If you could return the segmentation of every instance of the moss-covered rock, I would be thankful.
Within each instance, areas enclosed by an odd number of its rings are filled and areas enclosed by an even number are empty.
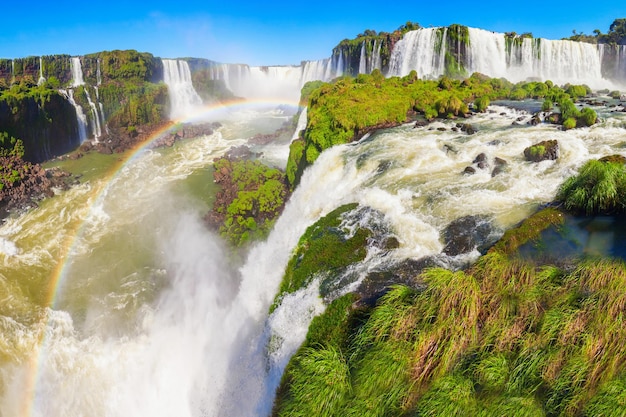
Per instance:
[[[559,148],[558,141],[554,140],[547,140],[535,144],[523,150],[526,160],[533,162],[540,162],[546,160],[556,160],[559,155]]]

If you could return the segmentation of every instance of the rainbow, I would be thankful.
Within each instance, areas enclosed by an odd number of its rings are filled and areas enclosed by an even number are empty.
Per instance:
[[[179,123],[190,123],[213,119],[223,113],[256,109],[260,107],[271,107],[286,106],[298,109],[302,107],[297,101],[290,102],[283,100],[248,100],[238,99],[199,107],[194,111],[183,118],[174,120],[152,133],[149,137],[126,152],[122,156],[117,162],[110,167],[99,187],[95,187],[88,198],[95,202],[99,201],[112,182],[123,169],[129,165],[158,139],[175,129]],[[84,221],[77,220],[70,226],[60,250],[60,259],[50,276],[46,293],[45,306],[51,308],[55,307],[57,295],[60,285],[67,274],[73,249],[84,228]],[[39,376],[40,364],[45,357],[46,331],[41,331],[37,349],[30,358],[29,367],[31,371],[28,375],[24,392],[24,400],[21,416],[31,416],[35,400],[36,386]],[[83,216],[76,217],[86,219],[93,205],[88,206]],[[47,328],[47,317],[44,324],[43,329]]]

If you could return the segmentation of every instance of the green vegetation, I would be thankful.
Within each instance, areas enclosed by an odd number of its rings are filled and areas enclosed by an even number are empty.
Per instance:
[[[216,201],[214,211],[217,214],[220,234],[228,241],[235,246],[241,246],[254,239],[266,237],[283,207],[288,193],[284,184],[284,174],[277,169],[268,167],[257,161],[241,160],[233,160],[223,157],[215,161],[214,165],[216,176],[216,181],[224,188]],[[218,181],[220,177],[224,179]]]
[[[602,214],[617,214],[626,212],[626,170],[625,165],[621,162],[590,160],[582,167],[577,175],[570,178],[562,184],[557,195],[557,200],[562,201],[566,209],[575,212],[583,213],[587,215]]]
[[[352,297],[336,300],[321,317],[315,318],[315,328],[288,366],[274,407],[274,416],[323,415],[396,416],[402,415],[555,416],[619,415],[626,411],[623,392],[626,379],[626,331],[622,321],[625,307],[623,289],[626,285],[626,265],[621,261],[592,259],[580,262],[566,271],[549,265],[539,266],[506,255],[501,249],[512,250],[515,245],[508,244],[494,248],[467,271],[454,272],[438,268],[426,270],[419,278],[427,285],[422,292],[399,286],[389,291],[374,308],[363,310],[355,309]],[[528,231],[533,227],[528,224],[521,226]]]
[[[477,98],[474,102],[474,109],[478,112],[485,112],[490,104],[490,99],[486,96],[482,96]]]
[[[555,102],[559,104],[562,116],[561,123],[570,118],[574,118],[574,126],[588,126],[596,122],[597,116],[592,108],[579,111],[568,93],[551,82],[530,82],[513,84],[503,79],[493,79],[481,74],[474,74],[462,81],[445,76],[438,81],[417,79],[417,74],[413,72],[404,77],[383,77],[380,71],[375,70],[372,74],[361,74],[355,78],[343,77],[331,83],[317,83],[306,86],[306,93],[309,97],[307,125],[303,139],[292,142],[286,171],[289,185],[292,189],[296,186],[305,167],[313,163],[322,152],[332,146],[348,143],[359,138],[373,129],[396,125],[407,121],[409,113],[413,111],[423,114],[426,119],[459,117],[469,112],[468,104],[473,102],[478,112],[484,110],[491,100],[502,99],[522,100],[528,98],[544,98],[547,102],[546,107]],[[567,85],[567,89],[574,94],[586,94],[588,87]],[[460,33],[459,40],[464,41],[461,28],[453,33]],[[565,127],[571,127],[572,122],[568,121]]]
[[[23,142],[20,140],[8,135],[6,132],[0,132],[0,191],[12,187],[28,174],[30,164],[25,164],[22,160],[24,153],[24,149]]]
[[[307,229],[301,238],[288,264],[272,310],[280,300],[285,293],[292,293],[305,286],[318,274],[323,274],[337,275],[346,269],[349,265],[364,259],[366,255],[366,243],[371,234],[371,230],[364,228],[358,228],[352,231],[343,223],[346,215],[356,209],[358,205],[355,203],[342,206],[329,213]]]
[[[192,73],[192,81],[194,88],[205,103],[209,103],[217,101],[222,101],[235,98],[234,94],[227,88],[223,80],[217,80],[211,79],[211,72],[207,69],[203,69]]]

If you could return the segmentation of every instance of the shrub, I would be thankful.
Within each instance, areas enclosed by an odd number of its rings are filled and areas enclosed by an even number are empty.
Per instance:
[[[591,160],[582,167],[577,175],[566,180],[561,186],[557,195],[557,199],[563,202],[566,209],[571,211],[584,213],[588,215],[597,214],[608,214],[623,213],[626,208],[626,172],[624,164],[612,162],[603,162],[595,160]]]
[[[563,128],[566,130],[576,128],[577,124],[576,119],[572,117],[568,118],[563,121]]]
[[[474,101],[474,107],[476,111],[481,112],[485,112],[490,104],[490,99],[486,96],[481,96]]]
[[[583,126],[591,126],[595,124],[597,120],[597,113],[592,109],[588,107],[584,107],[581,111],[580,121]]]
[[[541,110],[545,112],[550,111],[552,110],[554,106],[552,100],[548,98],[546,98],[543,103],[542,106]]]

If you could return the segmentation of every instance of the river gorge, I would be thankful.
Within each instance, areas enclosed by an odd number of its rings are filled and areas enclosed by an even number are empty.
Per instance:
[[[393,270],[408,260],[428,260],[428,264],[460,271],[484,254],[476,246],[453,254],[446,250],[445,229],[458,219],[477,218],[487,226],[480,244],[493,245],[504,233],[554,199],[561,184],[589,160],[626,152],[626,101],[608,96],[608,90],[626,90],[626,45],[609,46],[525,38],[510,45],[504,35],[466,27],[470,41],[463,43],[447,34],[457,28],[430,28],[406,32],[383,57],[382,39],[364,40],[354,51],[338,46],[330,58],[294,66],[258,67],[189,59],[156,59],[154,78],[167,87],[169,100],[160,111],[177,124],[220,122],[213,133],[181,140],[168,147],[150,147],[165,131],[156,129],[146,141],[120,153],[89,152],[79,158],[52,159],[86,142],[105,141],[112,107],[107,101],[100,58],[72,57],[65,66],[70,72],[62,89],[65,126],[49,136],[33,135],[51,145],[61,133],[66,142],[32,153],[34,159],[73,173],[79,182],[28,209],[11,213],[0,226],[0,416],[270,416],[284,369],[305,339],[312,318],[323,313],[329,303],[356,290],[375,272]],[[283,211],[264,240],[255,242],[238,255],[201,220],[214,203],[219,187],[213,183],[213,161],[233,147],[247,145],[262,163],[285,170],[291,142],[306,128],[307,108],[297,103],[307,81],[330,81],[338,76],[381,71],[388,77],[406,77],[414,69],[419,77],[437,80],[454,64],[468,76],[475,72],[515,82],[530,80],[587,85],[596,91],[585,105],[597,112],[597,124],[567,130],[549,122],[531,123],[534,114],[541,111],[542,100],[492,100],[486,112],[473,112],[466,118],[438,118],[421,126],[412,120],[372,132],[357,140],[326,149],[304,170]],[[360,206],[342,219],[347,235],[365,224],[381,236],[369,240],[364,259],[341,271],[330,283],[323,273],[272,306],[291,257],[306,229],[339,207],[354,202]],[[192,76],[202,70],[241,99],[208,103],[194,84]],[[559,141],[559,158],[533,163],[524,158],[524,149],[547,139]],[[287,124],[289,137],[263,144],[249,143],[256,134],[268,135]],[[607,242],[595,238],[583,243],[583,252],[606,255]],[[375,241],[392,237],[398,244],[385,249]],[[0,61],[0,78],[15,77],[6,68]],[[83,107],[74,100],[84,94]],[[471,124],[473,132],[460,129]]]

